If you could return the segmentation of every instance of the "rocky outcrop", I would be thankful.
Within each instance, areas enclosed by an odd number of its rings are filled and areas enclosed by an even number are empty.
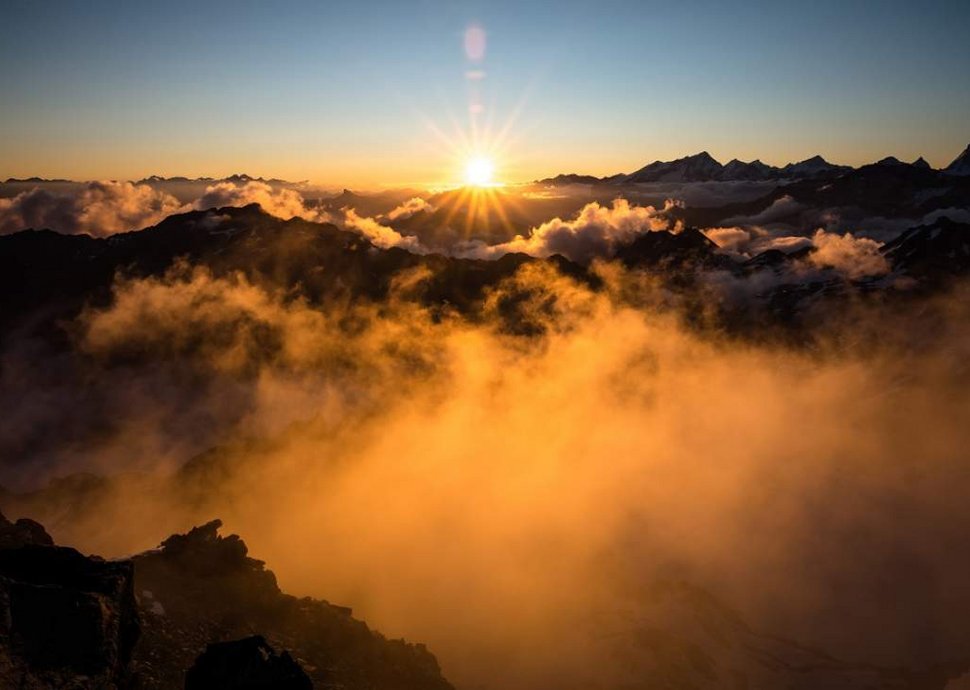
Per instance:
[[[0,686],[23,688],[71,687],[76,688],[115,688],[127,686],[130,680],[129,665],[139,631],[137,608],[133,592],[133,564],[129,561],[109,561],[85,556],[73,549],[54,546],[51,538],[37,522],[22,519],[12,524],[0,514]]]
[[[19,519],[14,523],[9,520],[0,512],[0,549],[16,548],[28,545],[43,546],[54,546],[54,541],[41,524],[32,520],[24,518]]]
[[[109,561],[56,545],[41,524],[25,519],[12,523],[0,514],[0,687],[30,690],[43,688],[112,689],[226,688],[306,690],[315,686],[376,690],[450,690],[433,655],[423,646],[385,638],[351,615],[352,610],[315,599],[291,597],[281,592],[274,575],[262,562],[249,557],[246,545],[237,535],[219,536],[221,522],[217,520],[164,540],[158,549],[125,560]]]
[[[224,537],[218,533],[222,523],[216,520],[165,540],[159,548],[134,557],[137,589],[143,612],[143,639],[135,653],[135,664],[143,688],[179,687],[196,658],[210,643],[235,640],[258,633],[275,648],[288,650],[317,687],[392,690],[448,690],[452,687],[442,676],[435,657],[422,645],[409,644],[401,640],[388,640],[351,615],[350,609],[319,600],[289,596],[280,591],[274,575],[262,562],[249,557],[246,545],[236,534]],[[220,658],[240,650],[236,647],[219,647],[217,654]]]
[[[312,690],[313,685],[309,677],[287,652],[278,653],[259,635],[239,640],[209,644],[186,674],[185,690]]]

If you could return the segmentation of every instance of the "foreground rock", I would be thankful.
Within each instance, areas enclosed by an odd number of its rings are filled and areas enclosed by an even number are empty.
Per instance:
[[[123,688],[289,690],[334,687],[356,690],[450,690],[434,658],[423,646],[388,640],[352,617],[349,609],[310,599],[299,599],[280,592],[274,574],[248,555],[247,547],[238,536],[220,537],[218,520],[165,540],[159,549],[126,560],[108,561],[56,545],[41,525],[25,518],[13,524],[0,514],[0,688],[59,688],[111,690]]]
[[[27,519],[12,523],[0,514],[0,688],[117,688],[130,686],[129,664],[139,632],[137,608],[133,591],[133,564],[129,561],[108,561],[83,555],[71,548],[54,546],[51,538],[39,524]]]
[[[165,540],[159,549],[135,556],[136,587],[143,612],[143,639],[135,652],[135,667],[145,688],[181,687],[186,672],[211,642],[236,640],[259,633],[272,648],[287,650],[299,662],[316,687],[387,690],[449,690],[452,686],[443,678],[435,657],[423,646],[385,638],[351,616],[351,610],[314,599],[289,596],[280,591],[273,573],[265,568],[263,562],[248,557],[246,544],[236,535],[224,537],[217,534],[222,522],[217,520]],[[260,644],[243,641],[210,652],[222,660],[240,653],[245,661],[252,648],[267,650]]]
[[[279,655],[261,636],[253,636],[239,640],[209,644],[186,675],[185,690],[312,690],[313,685],[308,676],[286,651]]]

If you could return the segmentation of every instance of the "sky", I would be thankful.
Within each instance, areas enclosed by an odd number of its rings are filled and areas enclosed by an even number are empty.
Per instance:
[[[945,166],[970,143],[970,2],[845,1],[804,3],[610,2],[467,2],[436,0],[409,2],[130,2],[6,0],[0,32],[0,178],[34,176],[80,179],[137,179],[150,175],[222,176],[236,172],[354,188],[454,183],[470,156],[492,156],[500,180],[521,181],[567,172],[606,175],[706,150],[724,163],[734,157],[780,165],[819,153],[833,162],[857,165],[892,155],[908,161],[922,155],[934,166]]]

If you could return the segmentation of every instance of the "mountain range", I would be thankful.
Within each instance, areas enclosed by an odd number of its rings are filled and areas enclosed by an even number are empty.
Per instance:
[[[722,164],[705,151],[671,161],[655,161],[629,174],[619,174],[601,178],[589,175],[563,174],[537,181],[538,184],[550,185],[585,184],[595,185],[604,184],[612,185],[669,182],[754,181],[796,180],[842,173],[853,170],[851,166],[832,164],[819,155],[780,167],[767,165],[759,160],[745,162],[734,158],[726,164]],[[955,175],[970,175],[970,145],[942,172]],[[902,162],[891,156],[878,161],[876,165],[905,165],[928,170],[932,167],[921,157],[910,163]]]
[[[216,275],[244,274],[255,284],[300,294],[317,304],[332,300],[386,299],[394,288],[395,276],[406,270],[427,269],[427,277],[413,297],[431,308],[457,310],[473,317],[481,311],[490,292],[528,263],[545,264],[594,288],[599,284],[598,275],[586,266],[558,255],[543,259],[512,252],[496,260],[457,258],[439,254],[416,254],[400,248],[380,249],[358,234],[329,224],[298,219],[282,220],[253,205],[172,215],[154,227],[104,238],[30,230],[0,237],[0,289],[6,305],[0,317],[0,334],[24,327],[51,329],[61,320],[74,317],[87,304],[101,304],[111,299],[111,286],[119,273],[134,277],[162,276],[180,261],[206,267]],[[878,288],[894,294],[893,281],[863,280],[855,287],[837,274],[787,271],[814,253],[807,238],[794,252],[769,249],[744,262],[728,256],[700,230],[689,226],[681,230],[644,232],[616,249],[615,258],[631,269],[649,272],[668,281],[675,291],[688,295],[701,287],[709,271],[745,279],[758,272],[773,276],[761,289],[761,298],[733,306],[718,305],[722,326],[751,321],[759,313],[759,329],[773,323],[791,325],[799,321],[803,299],[790,302],[784,310],[763,310],[780,293],[791,294],[790,285],[800,285],[798,294],[806,299],[819,291]],[[970,270],[970,225],[943,217],[913,228],[882,248],[894,276],[907,276],[933,289]],[[501,313],[510,332],[528,332],[535,326],[527,315],[510,309]]]

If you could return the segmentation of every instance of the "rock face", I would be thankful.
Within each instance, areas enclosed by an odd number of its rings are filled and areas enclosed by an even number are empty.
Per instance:
[[[159,548],[128,560],[108,561],[56,545],[41,525],[25,518],[13,524],[0,514],[0,688],[171,689],[308,690],[313,687],[340,687],[349,690],[451,690],[433,655],[422,646],[386,639],[352,617],[350,609],[307,598],[301,599],[281,593],[274,575],[262,562],[248,557],[246,544],[237,536],[220,537],[218,520],[166,539]]]
[[[133,592],[133,564],[129,561],[110,562],[83,555],[71,548],[53,546],[53,541],[40,525],[27,519],[11,523],[0,514],[0,686],[24,688],[75,687],[117,688],[127,686],[130,681],[128,667],[139,632],[137,608]]]
[[[239,640],[209,644],[186,674],[185,690],[312,690],[313,684],[301,667],[285,651],[279,654],[260,636],[253,636]]]
[[[22,518],[13,523],[0,513],[0,549],[16,548],[28,545],[43,546],[54,546],[53,540],[41,524],[29,519]]]
[[[134,557],[136,586],[143,612],[143,639],[135,653],[135,666],[143,688],[181,687],[187,670],[209,643],[234,640],[259,632],[276,648],[289,650],[317,687],[390,690],[448,690],[452,687],[441,675],[436,659],[425,647],[398,640],[388,640],[351,616],[351,610],[319,600],[292,597],[281,592],[274,576],[261,561],[250,558],[245,544],[237,535],[219,536],[221,522],[217,520],[165,540],[160,548]],[[266,644],[243,640],[226,647],[217,647],[207,661],[199,660],[205,668],[239,654],[245,660],[252,650],[266,652]],[[265,686],[199,685],[191,687],[261,687]]]
[[[964,275],[970,271],[970,224],[955,222],[943,216],[932,223],[909,229],[893,240],[882,247],[881,250],[896,270],[907,275],[933,283],[944,282],[947,277]]]

